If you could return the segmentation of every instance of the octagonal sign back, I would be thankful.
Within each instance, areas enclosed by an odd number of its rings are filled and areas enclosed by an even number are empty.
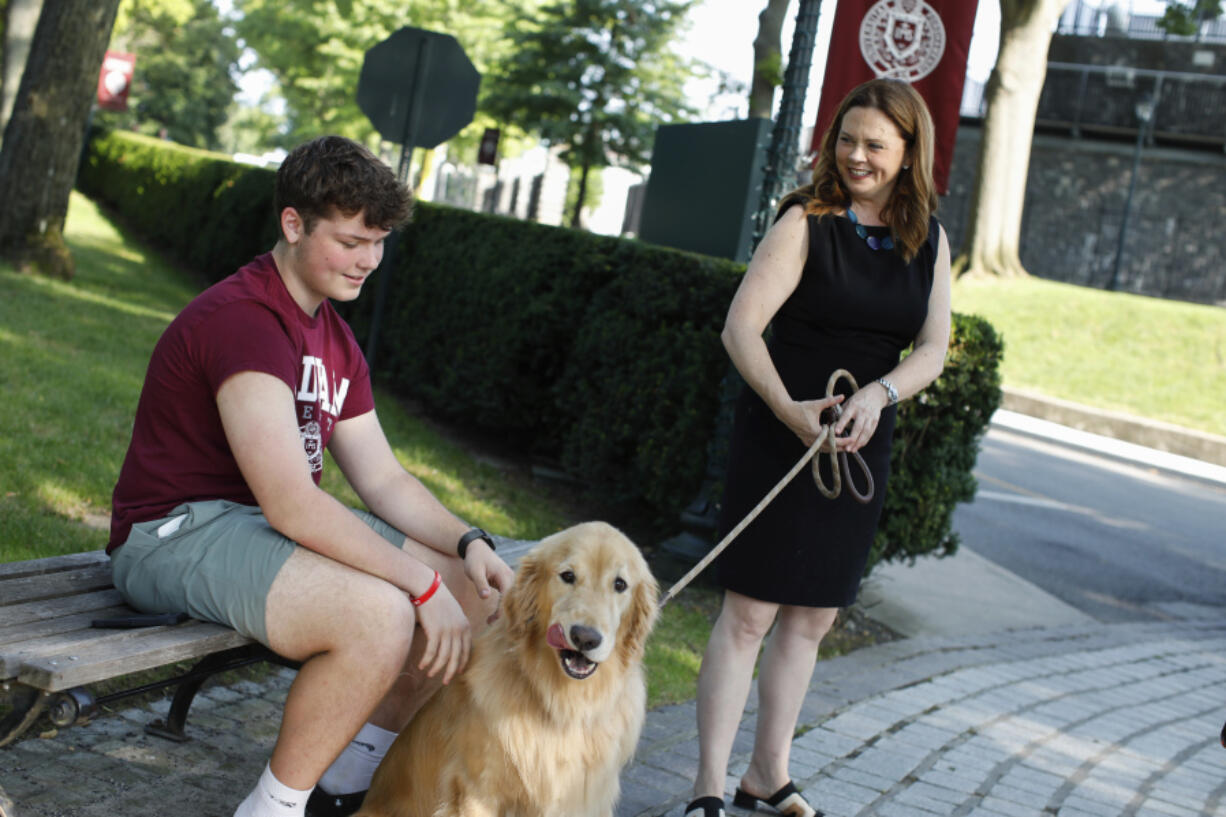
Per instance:
[[[384,139],[411,147],[432,148],[455,135],[472,120],[476,108],[477,94],[481,77],[454,36],[405,26],[367,51],[360,74],[357,93],[358,105]]]

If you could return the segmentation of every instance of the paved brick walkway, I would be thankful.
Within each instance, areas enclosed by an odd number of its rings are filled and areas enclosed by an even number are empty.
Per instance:
[[[929,817],[936,815],[987,817],[1195,817],[1226,814],[1226,752],[1217,741],[1226,712],[1226,619],[1017,631],[956,639],[910,638],[820,663],[801,718],[802,728],[794,744],[792,768],[805,795],[832,817]],[[131,708],[48,738],[32,738],[0,751],[0,783],[15,803],[18,817],[191,815],[227,817],[261,770],[273,742],[290,672],[277,670],[263,682],[205,689],[187,725],[194,740],[179,745],[144,735],[142,725],[154,715],[148,709]],[[665,707],[650,714],[635,762],[625,771],[618,817],[678,817],[687,798],[697,758],[693,704]],[[756,706],[752,700],[736,747],[729,793],[746,763]]]

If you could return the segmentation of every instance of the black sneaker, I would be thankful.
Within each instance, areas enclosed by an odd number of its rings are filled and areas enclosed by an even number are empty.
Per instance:
[[[366,790],[342,795],[332,795],[317,785],[308,798],[305,810],[306,817],[348,817],[358,811],[366,794]]]

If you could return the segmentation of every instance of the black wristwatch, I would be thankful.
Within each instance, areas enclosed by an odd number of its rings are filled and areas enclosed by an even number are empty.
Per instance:
[[[496,547],[492,537],[482,529],[478,528],[472,528],[459,539],[457,546],[457,555],[462,560],[466,559],[466,554],[469,544],[475,540],[480,539],[485,541],[491,551],[495,551]]]

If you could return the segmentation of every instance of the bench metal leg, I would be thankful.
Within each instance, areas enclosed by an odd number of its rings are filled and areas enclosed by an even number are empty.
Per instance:
[[[196,695],[206,680],[215,674],[266,660],[281,663],[281,659],[261,645],[256,644],[236,648],[205,657],[184,675],[177,688],[168,713],[165,719],[156,719],[145,726],[146,733],[177,742],[184,742],[190,739],[185,733],[185,724],[189,709]]]
[[[0,720],[0,747],[6,746],[22,735],[34,722],[46,707],[52,694],[15,682],[0,683],[0,692],[5,693],[6,702],[11,706],[11,710]]]

